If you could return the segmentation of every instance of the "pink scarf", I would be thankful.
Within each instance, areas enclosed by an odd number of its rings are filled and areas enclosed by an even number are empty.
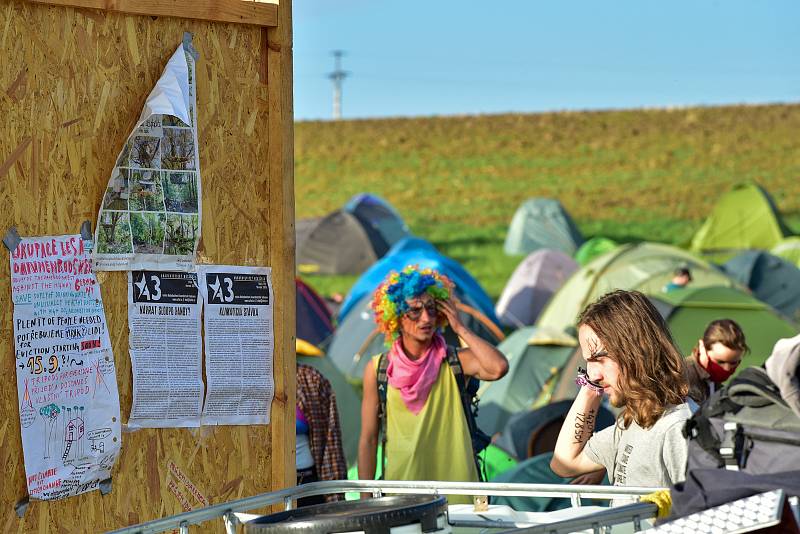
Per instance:
[[[404,352],[399,338],[394,342],[390,350],[391,355],[387,369],[387,376],[389,384],[399,390],[406,407],[416,415],[421,411],[438,376],[440,366],[447,353],[446,343],[441,334],[435,333],[430,346],[423,356],[416,360],[409,359]]]

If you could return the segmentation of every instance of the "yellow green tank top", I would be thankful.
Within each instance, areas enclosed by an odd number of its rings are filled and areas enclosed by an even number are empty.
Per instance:
[[[391,386],[387,388],[386,410],[387,414],[386,433],[385,480],[421,480],[478,482],[478,477],[470,437],[455,377],[447,362],[443,360],[437,378],[421,411],[415,415],[406,407],[399,390]],[[473,503],[470,496],[448,495],[449,504]],[[375,356],[372,361],[377,373],[379,355]]]

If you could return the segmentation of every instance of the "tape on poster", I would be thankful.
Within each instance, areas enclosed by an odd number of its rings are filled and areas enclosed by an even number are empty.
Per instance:
[[[13,253],[21,241],[21,237],[19,235],[15,226],[11,226],[7,231],[3,239],[3,243],[10,252]]]

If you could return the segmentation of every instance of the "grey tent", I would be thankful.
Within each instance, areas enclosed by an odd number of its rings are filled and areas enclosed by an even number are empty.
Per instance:
[[[530,254],[517,266],[503,290],[495,308],[498,319],[504,326],[517,328],[534,324],[539,314],[551,297],[564,283],[569,276],[579,268],[577,262],[564,252],[550,249],[541,249]]]
[[[299,247],[305,242],[313,231],[323,218],[324,217],[315,217],[313,218],[298,219],[295,224],[296,246]]]
[[[504,252],[509,255],[526,255],[538,249],[545,248],[560,250],[572,256],[583,241],[581,234],[574,222],[558,200],[545,198],[532,198],[525,201],[517,210],[512,219],[504,245]]]
[[[750,289],[755,297],[771,306],[788,317],[796,321],[800,321],[800,269],[790,262],[786,260],[763,251],[750,250],[741,253],[728,261],[723,266],[724,271],[733,278]]]
[[[565,333],[544,328],[526,327],[513,332],[497,348],[507,357],[509,364],[509,372],[498,381],[483,383],[479,393],[480,402],[477,422],[481,429],[491,435],[502,430],[510,417],[516,413],[533,408],[545,385],[552,377],[556,376],[564,364],[576,350],[577,342],[573,337]]]
[[[298,224],[304,235],[299,235],[303,240],[297,242],[297,261],[298,271],[305,274],[360,274],[386,253],[389,249],[389,245],[375,230],[366,228],[356,216],[343,210],[338,210],[321,219],[309,230],[310,223]]]
[[[345,375],[352,384],[361,384],[364,369],[370,357],[387,350],[383,336],[376,328],[373,312],[370,306],[372,295],[367,295],[358,302],[338,326],[328,347],[328,357]],[[479,336],[493,344],[499,343],[505,336],[488,318],[475,308],[468,295],[459,293],[459,288],[455,289],[460,300],[459,307],[459,315],[463,323]],[[447,343],[458,347],[459,342],[452,329],[447,328],[444,333]]]
[[[354,196],[346,203],[344,210],[354,215],[368,231],[375,231],[390,247],[410,234],[408,227],[399,214],[388,202],[373,194],[362,193]]]

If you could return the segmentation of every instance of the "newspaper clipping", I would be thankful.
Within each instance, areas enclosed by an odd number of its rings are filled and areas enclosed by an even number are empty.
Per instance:
[[[128,427],[199,427],[203,402],[201,314],[202,305],[198,296],[197,274],[193,273],[157,271],[134,271],[128,273],[129,346],[133,373],[133,401]]]
[[[274,395],[273,362],[274,340],[271,268],[265,267],[218,266],[203,266],[198,268],[199,279],[205,307],[204,317],[207,389],[202,423],[211,425],[269,424],[271,403]]]
[[[136,127],[123,147],[111,174],[100,208],[95,238],[95,270],[125,270],[146,269],[180,271],[191,271],[194,265],[201,225],[201,187],[196,119],[195,52],[189,40],[180,45],[169,60],[161,77],[147,99]]]

